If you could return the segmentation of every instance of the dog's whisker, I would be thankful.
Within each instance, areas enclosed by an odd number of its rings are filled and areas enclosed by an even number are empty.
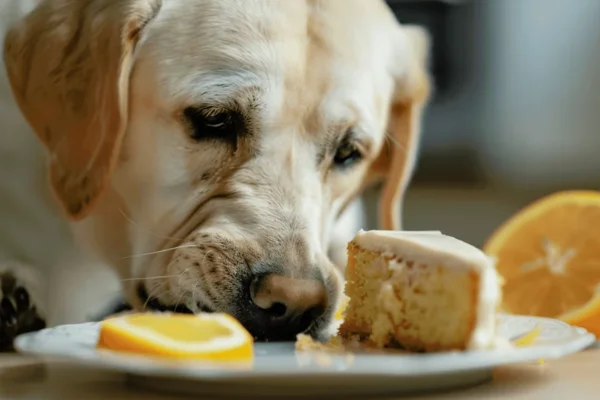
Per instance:
[[[187,268],[178,274],[161,276],[157,277],[149,277],[152,279],[165,279],[158,285],[153,288],[150,292],[144,306],[145,308],[149,300],[156,298],[156,299],[160,298],[163,294],[167,294],[171,292],[170,288],[168,288],[170,282],[166,278],[172,278],[170,277],[181,279],[184,274],[189,270]],[[175,309],[181,302],[181,297],[177,303],[176,302]],[[166,286],[166,290],[162,288]]]
[[[152,252],[143,253],[122,257],[125,259],[141,257],[158,254],[183,248],[194,248],[198,246],[194,244],[184,244],[186,245],[182,245],[174,247],[164,249]]]
[[[178,300],[175,305],[175,309],[177,309],[182,302],[182,300],[185,294],[186,293],[182,291],[182,292]]]
[[[189,269],[190,268],[186,268],[185,270],[181,272],[178,276],[178,285],[181,286],[181,280],[184,275]],[[182,290],[179,298],[175,305],[175,309],[176,308],[180,305],[185,293],[186,292]]]
[[[177,275],[178,281],[177,279],[177,283],[180,287],[181,286],[181,282],[182,278],[187,272],[189,269],[190,268],[186,268],[186,269],[182,271],[182,272]]]
[[[199,285],[200,281],[200,279],[198,279],[192,287],[191,295],[192,295],[193,306],[196,307],[197,301],[196,291]]]
[[[163,239],[171,240],[175,240],[179,241],[184,239],[176,237],[160,234],[155,232],[151,230],[145,229],[144,230],[145,232],[155,237]],[[117,207],[117,209],[122,215],[126,220],[138,229],[141,229],[138,223],[136,222],[129,216],[127,214],[121,207]]]
[[[164,280],[162,283],[152,288],[148,294],[148,297],[145,302],[143,308],[146,308],[149,301],[159,298],[163,293],[168,293],[168,289],[164,290],[163,289],[162,287],[168,285],[168,281]]]
[[[384,138],[395,146],[399,147],[406,152],[406,147],[402,144],[395,138],[391,132],[387,131],[386,132]]]
[[[197,298],[199,294],[202,301],[206,304],[210,304],[213,309],[215,307],[211,298],[215,296],[215,294],[211,292],[210,287],[203,287],[202,283],[206,283],[205,275],[205,269],[200,268],[198,272],[199,274],[199,278],[192,287],[192,297],[195,305],[198,302]],[[204,254],[204,256],[198,264],[202,265],[207,257],[217,250],[211,249]],[[198,293],[198,288],[201,290]]]
[[[212,250],[207,251],[204,255],[202,259],[199,263],[201,265],[203,264],[205,260],[208,256],[210,254],[214,252],[214,250],[210,249]]]
[[[145,281],[161,279],[178,277],[180,275],[175,274],[173,275],[169,275],[157,276],[147,277],[131,278],[121,279],[122,282],[135,281]]]

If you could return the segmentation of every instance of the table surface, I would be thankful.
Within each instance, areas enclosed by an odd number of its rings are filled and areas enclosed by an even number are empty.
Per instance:
[[[61,363],[39,364],[36,360],[16,355],[0,355],[0,399],[23,400],[65,400],[76,399],[97,400],[101,399],[120,400],[158,400],[181,399],[181,396],[153,393],[128,386],[125,375]],[[558,360],[547,361],[543,364],[528,364],[497,368],[491,382],[475,387],[448,393],[442,393],[413,397],[420,400],[439,399],[510,399],[514,400],[569,399],[583,400],[600,398],[600,344],[596,345],[584,351]]]

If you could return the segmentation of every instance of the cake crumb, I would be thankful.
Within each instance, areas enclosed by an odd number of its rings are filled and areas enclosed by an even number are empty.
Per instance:
[[[369,340],[362,340],[359,335],[353,335],[347,338],[336,335],[329,338],[329,340],[324,342],[316,340],[305,334],[301,334],[297,336],[295,347],[297,352],[323,353],[345,355],[348,360],[353,359],[355,353],[377,353],[388,352],[408,353],[408,351],[401,349],[395,349],[391,348],[381,349]]]
[[[331,337],[328,342],[322,342],[314,339],[310,336],[305,334],[298,335],[295,347],[297,351],[314,351],[332,353],[345,353],[347,350],[343,340],[340,337],[336,336]]]

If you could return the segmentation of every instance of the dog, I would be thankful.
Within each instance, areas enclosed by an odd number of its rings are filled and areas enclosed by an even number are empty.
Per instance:
[[[4,63],[14,109],[21,114],[2,117],[22,120],[10,137],[37,137],[51,200],[46,212],[66,222],[78,243],[116,273],[128,304],[133,308],[190,313],[225,312],[235,316],[257,340],[292,340],[303,331],[318,337],[329,325],[342,289],[346,242],[360,229],[354,205],[365,188],[380,183],[379,224],[381,229],[400,229],[402,199],[414,169],[424,111],[431,95],[431,78],[428,72],[429,38],[423,27],[400,24],[383,0],[38,0],[1,0],[12,19],[4,39]],[[0,332],[6,345],[20,332],[46,326],[27,285],[17,283],[18,268],[4,268]],[[22,196],[15,204],[26,204]]]

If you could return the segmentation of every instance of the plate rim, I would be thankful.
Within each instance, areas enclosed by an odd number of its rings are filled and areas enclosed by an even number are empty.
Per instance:
[[[46,350],[32,349],[31,342],[43,332],[78,326],[97,326],[97,323],[67,324],[21,335],[15,339],[15,348],[19,353],[38,357],[45,361],[50,359],[137,375],[202,380],[260,379],[269,377],[328,378],[339,376],[350,377],[354,376],[403,377],[424,377],[488,369],[512,364],[535,361],[541,359],[556,359],[584,350],[596,342],[596,336],[586,330],[556,319],[541,317],[513,315],[503,315],[511,319],[531,319],[559,324],[573,332],[573,337],[562,343],[539,345],[529,347],[442,353],[412,354],[399,354],[398,358],[385,354],[360,354],[360,363],[353,362],[344,369],[336,368],[302,368],[295,353],[290,354],[296,358],[296,368],[278,368],[274,365],[269,368],[255,369],[224,368],[222,364],[203,362],[187,362],[183,361],[167,362],[151,358],[154,362],[147,362],[149,357],[135,355],[106,353],[99,356],[99,351],[61,353]],[[427,368],[418,370],[382,368],[369,369],[368,366],[377,363],[393,364],[401,359],[405,362],[427,364]],[[348,355],[326,354],[339,362]],[[287,355],[270,355],[274,360],[279,357],[290,357]],[[309,359],[312,354],[318,354],[307,351],[306,355]]]

